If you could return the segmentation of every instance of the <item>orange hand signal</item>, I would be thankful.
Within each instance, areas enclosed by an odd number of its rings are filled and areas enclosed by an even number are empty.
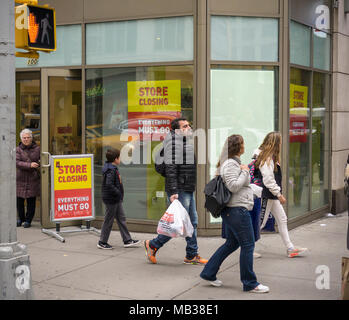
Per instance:
[[[35,43],[37,39],[39,32],[39,24],[36,23],[36,19],[34,14],[30,13],[29,15],[28,26],[28,30],[30,41],[31,43]]]

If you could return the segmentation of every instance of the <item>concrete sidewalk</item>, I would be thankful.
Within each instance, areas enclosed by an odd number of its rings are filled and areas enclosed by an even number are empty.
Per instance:
[[[94,232],[63,234],[67,242],[63,243],[43,233],[38,223],[34,223],[31,228],[25,229],[21,227],[17,228],[18,242],[26,245],[30,257],[33,289],[35,299],[46,300],[86,300],[155,299],[207,300],[216,299],[225,300],[229,299],[250,300],[258,299],[267,300],[303,300],[307,299],[334,300],[340,299],[341,273],[341,256],[349,256],[349,252],[346,248],[346,236],[348,221],[347,212],[331,217],[325,217],[290,231],[291,240],[297,246],[309,247],[307,256],[290,259],[286,257],[285,249],[279,234],[263,234],[261,239],[256,243],[256,251],[262,254],[262,258],[254,260],[254,268],[258,281],[270,287],[270,293],[259,295],[243,292],[239,271],[239,250],[225,260],[217,277],[224,282],[222,287],[213,287],[199,277],[203,266],[183,264],[186,240],[179,238],[173,239],[157,253],[158,265],[153,265],[147,262],[143,245],[138,248],[123,248],[119,231],[112,231],[109,242],[115,248],[111,250],[101,250],[96,247],[98,237]],[[219,237],[198,237],[199,252],[202,257],[209,258],[224,241]],[[329,270],[329,289],[318,289],[316,285],[317,278],[323,276],[327,266]],[[132,233],[133,237],[140,240],[152,239],[155,234]],[[318,266],[326,266],[319,269],[316,274]]]

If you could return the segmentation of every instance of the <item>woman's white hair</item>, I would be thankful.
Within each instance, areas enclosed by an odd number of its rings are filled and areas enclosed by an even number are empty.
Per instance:
[[[29,134],[31,138],[33,138],[32,131],[26,128],[24,129],[20,132],[20,138],[22,139],[23,134]]]

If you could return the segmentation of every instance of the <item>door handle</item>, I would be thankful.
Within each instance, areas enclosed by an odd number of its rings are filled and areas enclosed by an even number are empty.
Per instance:
[[[48,152],[41,152],[42,155],[46,154],[47,156],[48,154],[48,164],[44,165],[42,163],[41,167],[46,167],[44,168],[52,166],[51,165],[51,154]]]

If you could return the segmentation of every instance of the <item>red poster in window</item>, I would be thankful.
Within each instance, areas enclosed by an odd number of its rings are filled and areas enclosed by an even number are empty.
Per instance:
[[[145,141],[159,141],[163,139],[167,134],[170,130],[170,125],[172,120],[180,116],[180,112],[155,112],[153,113],[149,112],[145,113],[139,112],[128,112],[128,129],[134,133],[140,135],[140,140]]]

